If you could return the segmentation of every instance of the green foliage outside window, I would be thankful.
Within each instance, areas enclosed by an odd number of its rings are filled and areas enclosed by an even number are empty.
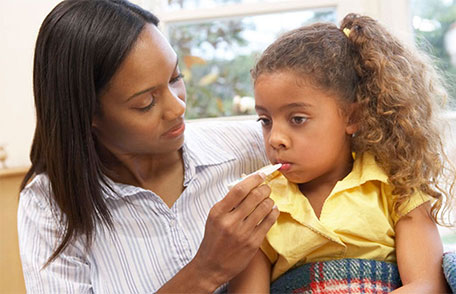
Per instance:
[[[247,41],[240,36],[244,26],[240,20],[231,20],[229,21],[216,21],[209,23],[186,25],[177,25],[169,27],[169,38],[179,57],[181,63],[180,68],[183,73],[187,89],[187,118],[210,117],[232,115],[232,98],[236,95],[242,96],[251,95],[251,91],[249,71],[253,64],[253,59],[251,55],[238,55],[233,58],[220,56],[209,58],[192,54],[192,49],[204,46],[209,46],[211,51],[218,51],[222,46],[225,51],[233,50],[237,48],[247,46]]]
[[[453,108],[455,108],[456,100],[456,64],[451,64],[449,54],[445,47],[445,37],[451,29],[456,27],[456,0],[412,0],[411,7],[413,7],[412,13],[414,17],[415,35],[415,39],[418,47],[425,51],[433,57],[436,65],[441,71],[445,79],[447,88]],[[423,23],[428,25],[420,25]],[[456,44],[451,45],[456,47]]]
[[[194,118],[254,114],[253,103],[253,89],[249,71],[253,66],[256,59],[266,46],[259,48],[253,44],[252,40],[248,40],[245,31],[256,32],[258,24],[253,18],[225,19],[202,23],[180,24],[172,24],[168,26],[168,37],[180,60],[180,68],[183,74],[187,89],[187,107],[186,118]],[[297,19],[296,26],[318,21],[335,21],[335,11],[322,11],[307,12],[310,16],[304,17],[294,14],[291,15]],[[277,32],[270,32],[271,43],[280,33],[281,24],[276,23]]]

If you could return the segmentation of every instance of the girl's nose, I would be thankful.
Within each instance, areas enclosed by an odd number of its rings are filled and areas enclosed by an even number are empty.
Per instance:
[[[290,147],[290,140],[283,129],[279,128],[280,127],[273,126],[269,137],[269,144],[275,149],[286,149]]]

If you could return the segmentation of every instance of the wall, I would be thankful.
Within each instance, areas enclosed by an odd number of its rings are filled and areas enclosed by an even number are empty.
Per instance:
[[[28,155],[35,125],[35,119],[33,106],[32,79],[33,50],[39,27],[45,16],[59,1],[55,0],[1,0],[0,5],[0,34],[1,40],[0,55],[0,146],[4,144],[8,155],[6,163],[10,167],[25,166],[29,165]]]

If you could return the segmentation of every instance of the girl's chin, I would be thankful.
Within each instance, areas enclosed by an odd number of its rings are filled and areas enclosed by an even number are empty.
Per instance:
[[[293,172],[281,171],[282,174],[286,177],[289,182],[296,184],[302,183],[304,182],[302,178],[303,177],[299,177],[295,174]]]

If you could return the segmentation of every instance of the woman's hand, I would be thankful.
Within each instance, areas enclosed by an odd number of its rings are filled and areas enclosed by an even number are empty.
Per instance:
[[[261,175],[255,174],[233,187],[223,200],[214,205],[209,214],[206,226],[204,239],[193,261],[201,271],[206,272],[206,277],[213,277],[213,284],[217,287],[231,279],[245,269],[258,250],[266,234],[279,215],[278,208],[273,208],[274,202],[269,198],[270,188],[266,185],[259,185],[265,180]]]
[[[279,215],[278,208],[273,208],[274,202],[269,198],[270,188],[266,185],[261,185],[264,180],[264,176],[255,173],[233,187],[223,199],[214,205],[210,212],[206,223],[205,234],[199,249],[194,259],[161,288],[157,293],[211,293],[217,288],[234,277],[245,269],[258,250],[266,234]]]

